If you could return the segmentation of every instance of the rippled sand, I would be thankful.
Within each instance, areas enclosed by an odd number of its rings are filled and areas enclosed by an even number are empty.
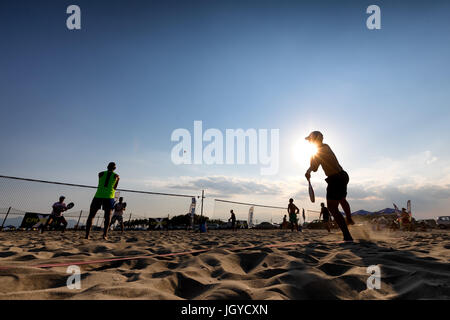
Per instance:
[[[360,226],[352,228],[352,232],[358,240],[353,244],[338,243],[342,236],[336,230],[331,234],[321,230],[300,233],[281,230],[268,230],[210,231],[204,234],[183,231],[157,232],[140,231],[120,233],[112,232],[109,241],[102,241],[100,232],[94,232],[91,240],[82,239],[83,232],[51,232],[41,235],[36,232],[0,232],[0,299],[398,299],[450,299],[450,231],[420,232],[373,233]],[[143,255],[150,257],[138,259],[81,265],[81,289],[71,290],[67,288],[67,267],[37,268],[32,266],[49,263],[74,262],[132,256]],[[378,265],[381,269],[381,290],[368,290],[366,283],[369,276],[366,268],[371,265]],[[172,256],[157,256],[161,254],[189,251],[208,248],[205,252]],[[271,244],[284,244],[276,247],[267,247]],[[301,244],[284,245],[293,242]],[[250,247],[244,250],[236,247]]]

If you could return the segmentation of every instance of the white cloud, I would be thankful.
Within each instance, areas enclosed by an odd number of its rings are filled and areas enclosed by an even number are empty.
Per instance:
[[[407,186],[413,186],[430,184],[441,185],[445,185],[450,179],[450,165],[449,161],[440,160],[429,151],[425,151],[414,155],[406,157],[399,156],[397,157],[385,157],[371,163],[367,167],[361,168],[356,168],[351,171],[351,178],[358,183],[369,183],[372,185],[381,187],[386,185]]]
[[[413,210],[419,217],[431,217],[441,214],[442,210],[450,205],[450,166],[448,162],[438,158],[429,151],[424,151],[412,156],[384,158],[374,161],[364,168],[348,169],[350,180],[348,195],[353,212],[360,209],[377,210],[392,206],[393,201],[400,206],[405,206],[408,199],[413,201]],[[297,204],[306,209],[317,210],[320,202],[325,201],[326,188],[323,173],[316,173],[312,181],[316,195],[316,203],[309,202],[307,183],[303,175],[281,179],[253,178],[234,177],[225,175],[193,176],[174,177],[162,180],[149,180],[147,185],[152,189],[161,190],[170,190],[174,192],[189,191],[198,195],[204,188],[208,198],[225,198],[230,200],[257,203],[269,205],[285,205],[290,197],[294,197]]]
[[[198,190],[207,189],[209,194],[212,195],[224,197],[229,197],[238,195],[257,196],[277,196],[281,194],[283,190],[279,183],[275,182],[272,183],[267,180],[262,180],[243,178],[219,176],[208,176],[206,177],[180,177],[162,182],[166,188],[182,190]]]

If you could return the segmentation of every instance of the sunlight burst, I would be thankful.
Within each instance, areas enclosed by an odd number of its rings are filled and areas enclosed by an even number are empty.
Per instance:
[[[293,150],[293,154],[295,161],[304,166],[309,165],[310,159],[313,156],[317,153],[317,146],[314,144],[310,143],[304,139],[301,139],[294,145]]]

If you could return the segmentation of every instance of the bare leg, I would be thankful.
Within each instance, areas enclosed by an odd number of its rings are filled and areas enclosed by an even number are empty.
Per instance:
[[[111,220],[109,228],[112,228],[114,231],[114,225],[117,220],[118,220],[117,217],[118,216],[113,215],[111,219]]]
[[[347,223],[348,225],[352,225],[355,224],[353,220],[352,219],[350,206],[348,202],[344,197],[343,199],[339,201],[346,215]]]
[[[93,219],[94,219],[97,212],[98,211],[91,208],[89,215],[87,219],[86,226],[86,234],[85,239],[89,239],[89,235],[92,227]]]
[[[340,228],[342,232],[344,237],[344,241],[348,241],[353,240],[344,219],[338,209],[339,201],[335,200],[327,200],[327,206],[332,215],[333,215],[334,219]]]
[[[107,236],[110,225],[111,217],[111,210],[105,210],[104,219],[104,227],[103,238],[106,239],[107,239]]]
[[[61,222],[63,226],[62,233],[64,233],[65,229],[66,229],[68,224],[65,218],[63,217],[61,217]]]
[[[47,229],[48,225],[49,225],[53,222],[53,218],[51,217],[49,217],[46,222],[41,228],[40,232],[42,233]]]

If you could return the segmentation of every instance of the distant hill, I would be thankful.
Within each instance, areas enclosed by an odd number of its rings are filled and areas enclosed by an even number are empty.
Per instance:
[[[354,215],[368,215],[374,213],[369,211],[363,210],[358,210],[358,211],[351,213]]]
[[[372,212],[365,210],[359,210],[352,213],[354,215],[364,215],[381,214],[393,214],[395,213],[395,209],[391,208],[386,208],[381,210]]]
[[[374,213],[383,214],[393,214],[395,213],[395,209],[391,208],[387,208],[380,210]]]

